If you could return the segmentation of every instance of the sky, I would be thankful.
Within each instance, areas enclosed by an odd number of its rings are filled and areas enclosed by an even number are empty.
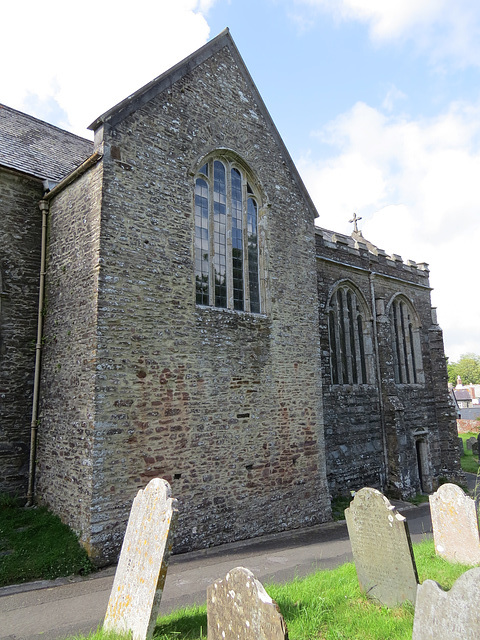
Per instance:
[[[58,0],[25,0],[2,7],[2,37],[0,41],[0,102],[85,137],[92,137],[87,127],[97,117],[228,27],[318,210],[317,225],[348,234],[353,230],[350,221],[354,212],[363,219],[358,224],[365,238],[389,253],[430,265],[431,299],[444,333],[446,355],[454,362],[467,352],[480,353],[480,306],[478,258],[480,246],[480,3],[476,0],[228,0],[138,0],[134,3],[121,3],[116,0],[86,0],[73,4]]]

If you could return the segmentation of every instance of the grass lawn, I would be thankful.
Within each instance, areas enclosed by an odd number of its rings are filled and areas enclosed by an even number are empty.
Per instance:
[[[14,500],[0,495],[0,586],[14,584],[41,579],[52,579],[73,574],[85,574],[92,571],[93,567],[84,549],[80,546],[74,533],[55,516],[44,507],[26,508],[22,507]]]
[[[463,441],[464,450],[464,454],[461,458],[461,466],[463,471],[474,473],[478,473],[479,465],[479,461],[478,456],[474,456],[471,450],[466,450],[466,440],[473,436],[477,437],[479,433],[464,433],[459,435]]]
[[[290,640],[380,640],[411,639],[413,624],[413,607],[409,604],[391,610],[369,601],[360,591],[354,566],[351,562],[331,571],[322,571],[284,585],[271,585],[266,587],[268,592],[277,602],[288,626]],[[85,574],[94,570],[84,550],[79,544],[75,534],[44,508],[24,508],[10,499],[0,495],[0,586],[41,579],[48,579],[75,574]],[[207,636],[206,607],[193,607],[159,618],[153,640],[205,640]],[[420,583],[429,577],[448,589],[467,567],[452,565],[435,556],[433,541],[427,540],[414,548]],[[122,640],[129,637],[100,631],[88,636],[77,636],[74,640]],[[337,517],[341,517],[351,498],[336,503]],[[472,434],[461,434],[464,441]]]
[[[283,585],[270,585],[265,588],[278,604],[287,624],[290,640],[411,640],[412,634],[414,609],[408,602],[399,608],[389,609],[369,601],[360,591],[353,562],[347,563],[333,570],[319,572]],[[206,606],[183,609],[159,619],[154,634],[154,640],[207,640],[207,625]],[[460,565],[453,565],[435,556],[433,541],[426,540],[414,546],[414,550],[420,582],[428,578],[435,580],[445,588],[450,588],[454,582],[468,567]],[[121,639],[119,635],[100,632],[87,636],[76,636],[74,640],[106,640]]]

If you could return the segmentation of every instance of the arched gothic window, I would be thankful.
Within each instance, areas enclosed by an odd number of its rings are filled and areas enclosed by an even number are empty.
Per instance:
[[[330,351],[331,379],[332,384],[371,384],[373,377],[373,346],[371,337],[370,322],[367,313],[367,307],[359,292],[348,283],[342,282],[331,294],[328,307],[328,320]]]
[[[196,300],[197,304],[260,313],[258,222],[259,198],[252,187],[244,170],[236,163],[227,158],[214,158],[207,161],[199,170],[195,179],[195,266]]]
[[[395,382],[399,384],[419,384],[424,382],[424,376],[421,355],[420,328],[417,316],[410,302],[402,296],[397,296],[391,301],[389,314],[391,326]]]

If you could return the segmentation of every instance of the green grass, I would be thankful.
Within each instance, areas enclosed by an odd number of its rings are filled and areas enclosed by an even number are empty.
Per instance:
[[[411,640],[413,625],[413,607],[409,602],[400,607],[389,609],[368,600],[360,591],[353,562],[347,563],[333,570],[317,572],[307,577],[282,585],[270,585],[265,588],[276,601],[287,623],[290,640]],[[158,619],[153,640],[207,640],[207,623],[206,606],[185,608]],[[420,583],[428,578],[434,580],[449,590],[455,581],[468,567],[451,564],[436,556],[432,539],[413,546]],[[113,640],[122,636],[106,636],[100,631],[87,637],[92,640]],[[76,636],[76,640],[84,640],[86,636]]]
[[[479,469],[479,461],[478,456],[474,456],[471,450],[466,450],[466,440],[473,436],[477,437],[479,433],[463,433],[458,435],[463,439],[464,454],[461,458],[461,464],[462,470],[468,472],[473,473],[477,473]]]
[[[55,516],[44,507],[26,508],[19,505],[16,501],[4,496],[0,496],[0,586],[20,583],[40,579],[52,579],[73,574],[85,574],[92,571],[93,567],[84,549],[80,546],[74,533]]]
[[[408,502],[417,506],[424,503],[429,502],[429,496],[426,494],[419,493],[414,496],[410,498],[408,498]]]

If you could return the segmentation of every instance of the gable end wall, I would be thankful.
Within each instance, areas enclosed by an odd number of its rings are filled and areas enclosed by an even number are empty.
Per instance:
[[[105,152],[99,291],[97,397],[93,464],[92,541],[110,560],[118,552],[132,498],[154,475],[166,478],[181,506],[174,549],[182,551],[320,522],[330,518],[329,497],[325,481],[323,431],[319,370],[313,227],[310,212],[285,164],[281,153],[227,47],[113,128],[105,127],[103,143]],[[193,200],[194,172],[205,155],[218,148],[235,150],[252,169],[266,194],[259,220],[267,304],[264,314],[252,315],[241,312],[196,307],[193,262]]]

